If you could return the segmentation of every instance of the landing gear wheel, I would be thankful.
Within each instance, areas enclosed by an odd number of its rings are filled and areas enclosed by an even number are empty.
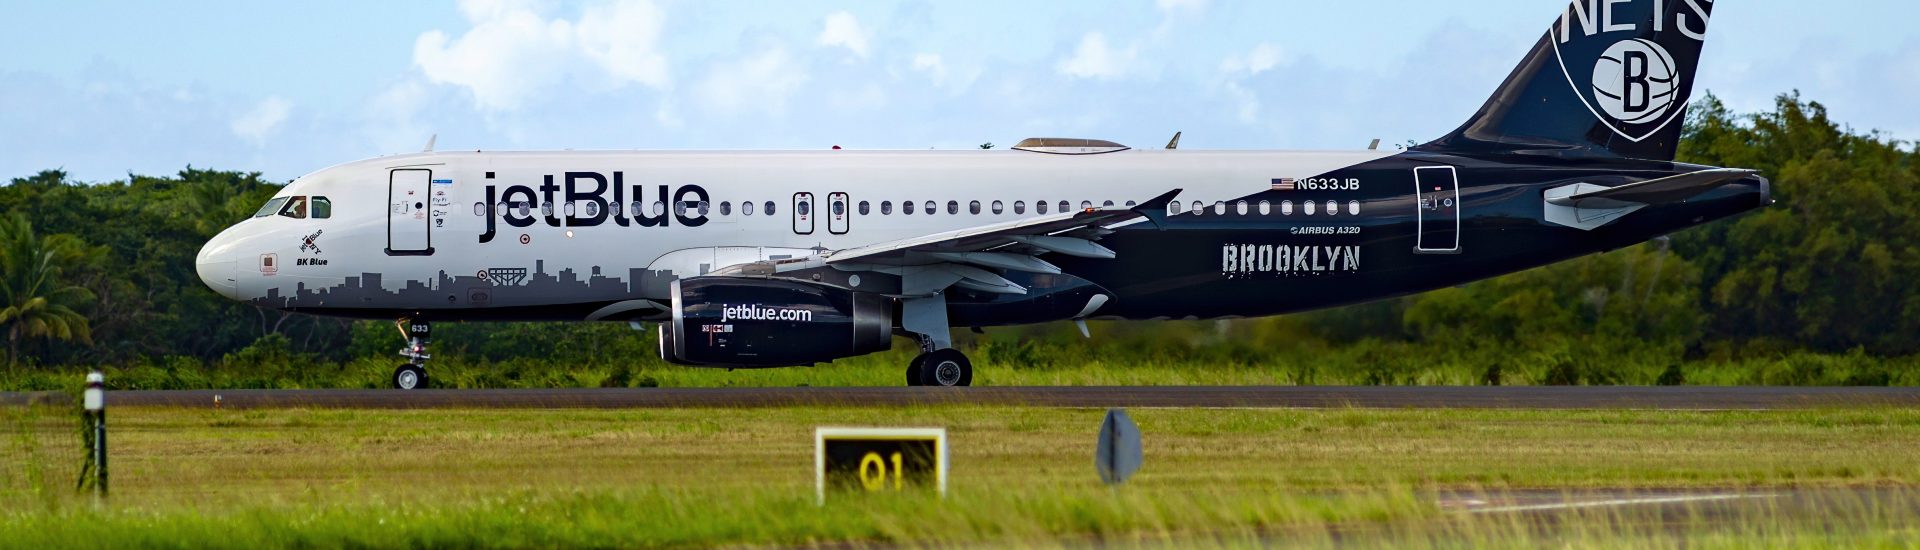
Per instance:
[[[970,386],[973,375],[970,361],[958,350],[947,348],[923,354],[919,357],[921,380],[921,385],[953,387],[958,386]]]
[[[394,388],[404,390],[424,389],[427,385],[427,374],[421,366],[410,364],[401,364],[393,373],[392,381]]]
[[[922,354],[912,359],[906,370],[906,380],[908,386],[922,386],[922,372],[924,368],[926,354]]]

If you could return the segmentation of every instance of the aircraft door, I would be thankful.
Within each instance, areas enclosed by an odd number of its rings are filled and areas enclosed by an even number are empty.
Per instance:
[[[1460,252],[1461,207],[1458,190],[1456,169],[1450,166],[1415,167],[1417,210],[1417,224],[1416,253],[1448,254]]]
[[[792,219],[793,231],[797,234],[807,235],[813,233],[815,225],[814,219],[816,214],[813,210],[813,194],[809,192],[800,192],[793,195]]]
[[[432,172],[427,169],[397,169],[390,172],[389,190],[388,237],[386,253],[390,255],[430,255],[434,251],[431,245],[430,186]]]
[[[829,194],[828,215],[829,232],[838,235],[847,233],[849,229],[850,207],[848,194],[843,192],[834,192]]]

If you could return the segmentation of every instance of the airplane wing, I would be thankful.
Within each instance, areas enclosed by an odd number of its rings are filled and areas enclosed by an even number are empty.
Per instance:
[[[934,294],[952,285],[987,292],[1023,295],[1027,290],[997,274],[993,270],[1056,274],[1062,269],[1037,257],[1048,252],[1086,258],[1114,258],[1115,252],[1096,243],[1117,224],[1151,217],[1149,213],[1164,212],[1169,202],[1182,191],[1176,189],[1130,207],[1106,207],[1034,217],[825,252],[806,258],[785,260],[772,264],[733,266],[714,271],[712,275],[765,275],[823,268],[844,272],[875,272],[899,277],[899,286],[887,294],[922,296]]]

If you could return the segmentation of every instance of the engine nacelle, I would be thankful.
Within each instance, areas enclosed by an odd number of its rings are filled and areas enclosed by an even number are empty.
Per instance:
[[[887,350],[892,346],[892,306],[885,296],[793,280],[728,277],[696,277],[672,281],[672,321],[660,324],[660,351],[662,359],[677,364],[723,367],[770,367],[804,365]]]

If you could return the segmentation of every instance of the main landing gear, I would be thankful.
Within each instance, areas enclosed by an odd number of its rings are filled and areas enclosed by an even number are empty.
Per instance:
[[[431,326],[428,321],[403,318],[397,321],[397,326],[407,338],[407,345],[398,352],[409,361],[398,366],[393,373],[391,381],[395,389],[412,390],[428,387],[428,378],[424,366],[430,355],[426,353],[426,347],[430,340]]]
[[[906,370],[907,386],[970,386],[973,378],[973,367],[965,355],[952,347],[947,320],[944,296],[936,295],[929,297],[909,299],[902,302],[902,331],[918,340],[922,352],[911,361]]]

